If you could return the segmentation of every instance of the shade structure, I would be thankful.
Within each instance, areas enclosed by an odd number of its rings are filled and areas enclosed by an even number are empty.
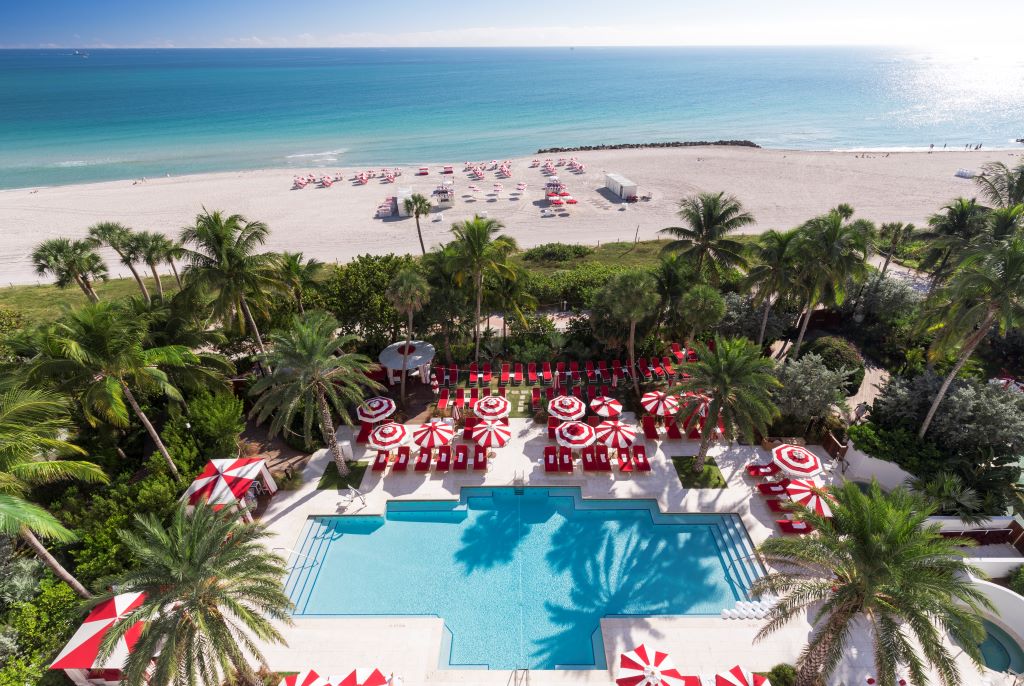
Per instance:
[[[678,412],[679,406],[679,398],[661,391],[651,391],[641,396],[641,406],[648,412],[653,415],[666,417],[673,416]]]
[[[138,640],[143,628],[143,622],[138,622],[130,628],[123,638],[118,641],[110,655],[103,659],[99,657],[101,644],[104,638],[117,621],[123,618],[142,604],[145,598],[144,593],[127,593],[118,595],[101,603],[94,608],[51,665],[51,669],[120,669]]]
[[[326,682],[326,680],[321,678],[314,670],[309,669],[297,673],[286,676],[282,679],[278,686],[317,686]]]
[[[697,439],[701,437],[706,423],[712,401],[710,397],[699,393],[687,392],[680,399],[682,404],[689,410],[683,422],[683,426],[688,438]],[[722,436],[725,432],[720,412],[713,435]]]
[[[379,669],[359,667],[355,669],[349,674],[339,680],[331,679],[331,686],[385,686],[388,680]]]
[[[576,420],[584,416],[586,412],[586,405],[581,399],[574,396],[560,396],[551,400],[548,404],[548,415],[564,421],[569,421]]]
[[[421,425],[413,430],[413,442],[417,445],[423,448],[434,448],[447,445],[451,442],[454,437],[455,431],[453,426],[445,422],[438,420],[432,420]]]
[[[788,444],[783,444],[772,448],[773,462],[778,465],[781,469],[791,475],[799,477],[812,477],[822,472],[822,466],[818,457],[805,447]]]
[[[596,440],[607,446],[614,448],[627,448],[633,444],[637,435],[637,431],[635,427],[625,424],[617,420],[607,420],[602,422],[595,427]]]
[[[406,349],[406,343],[403,341],[391,344],[379,354],[379,361],[384,368],[395,370],[412,370],[430,364],[435,355],[435,350],[433,345],[424,341],[415,340],[409,343],[407,356],[403,354]],[[405,362],[403,368],[403,358]]]
[[[502,419],[508,417],[511,412],[511,403],[507,398],[499,396],[488,396],[477,401],[473,408],[477,417],[484,419]]]
[[[505,446],[511,438],[511,430],[507,425],[498,421],[484,420],[473,427],[471,434],[473,440],[479,445],[486,448],[501,447]]]
[[[256,481],[261,481],[271,493],[277,491],[276,483],[270,474],[263,459],[259,458],[239,458],[210,460],[203,470],[187,488],[181,499],[192,507],[204,501],[217,510],[236,503],[243,498]]]
[[[761,676],[744,669],[737,665],[728,671],[722,673],[716,674],[715,681],[715,686],[770,686],[770,682],[767,677]]]
[[[391,398],[380,396],[370,398],[365,401],[357,408],[356,413],[358,419],[363,422],[375,423],[393,415],[397,408],[396,404]]]
[[[560,445],[572,449],[581,449],[592,445],[596,439],[596,433],[594,427],[582,422],[575,421],[563,422],[556,430],[555,433],[556,442]]]
[[[614,398],[602,395],[596,397],[591,400],[590,405],[591,410],[596,414],[603,417],[614,417],[620,415],[622,411],[622,403]]]
[[[989,381],[990,384],[998,386],[1006,390],[1024,393],[1024,380],[1019,380],[1009,376],[993,377]]]
[[[642,644],[633,650],[620,655],[616,682],[618,686],[687,686],[692,683],[699,684],[699,680],[693,681],[682,675],[674,665],[671,659],[666,653],[648,648],[646,645]]]
[[[369,432],[367,443],[368,447],[375,450],[384,451],[390,451],[406,443],[409,439],[409,433],[406,427],[402,424],[391,422],[376,426]]]
[[[822,485],[814,479],[793,479],[786,487],[786,491],[791,500],[806,507],[823,517],[832,517],[832,512],[830,506],[830,497],[824,493]]]

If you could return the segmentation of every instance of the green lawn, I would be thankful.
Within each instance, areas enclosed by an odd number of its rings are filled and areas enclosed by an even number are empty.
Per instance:
[[[49,283],[42,285],[22,285],[0,288],[0,307],[8,307],[23,315],[29,324],[45,323],[57,319],[66,308],[79,306],[89,302],[84,294],[77,286],[61,289]],[[141,295],[135,280],[131,278],[114,279],[96,284],[95,288],[98,295],[102,300],[114,300],[130,296]],[[173,276],[161,276],[166,295],[176,292],[177,286]],[[151,294],[156,294],[155,282],[151,277],[144,280]]]
[[[344,489],[353,488],[357,489],[361,483],[364,473],[369,466],[369,461],[361,461],[353,463],[349,462],[349,473],[347,477],[343,479],[339,476],[335,465],[333,460],[326,465],[325,470],[318,483],[317,488],[321,490],[336,489],[340,490]]]
[[[690,456],[675,456],[671,459],[681,482],[684,488],[715,488],[719,489],[728,487],[726,481],[715,461],[711,458],[706,459],[701,474],[695,474],[692,468],[694,457]]]

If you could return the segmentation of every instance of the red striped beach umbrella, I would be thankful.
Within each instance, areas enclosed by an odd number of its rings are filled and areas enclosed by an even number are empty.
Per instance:
[[[715,678],[715,686],[771,686],[769,681],[766,677],[756,674],[744,669],[737,665],[727,672],[717,674]]]
[[[576,420],[584,416],[586,412],[586,405],[581,399],[574,396],[559,396],[548,402],[548,415],[564,421],[569,421]]]
[[[614,417],[620,415],[622,411],[622,403],[614,398],[607,396],[600,395],[595,397],[590,403],[591,410],[596,414],[603,417]]]
[[[822,466],[820,460],[814,453],[804,447],[787,444],[783,444],[772,448],[773,461],[783,470],[791,475],[799,477],[812,477],[822,472]]]
[[[634,444],[637,433],[636,428],[616,420],[607,420],[602,422],[595,427],[596,440],[612,448],[626,448]]]
[[[425,448],[434,448],[450,444],[454,437],[455,431],[453,426],[445,422],[438,420],[433,420],[423,424],[415,429],[413,433],[413,440],[416,445]]]
[[[330,686],[385,686],[388,680],[379,669],[373,668],[361,668],[356,669],[339,681]]]
[[[473,409],[477,417],[490,420],[507,418],[511,412],[511,403],[507,398],[499,396],[488,396],[477,401]]]
[[[656,390],[644,394],[641,399],[641,406],[648,412],[654,415],[666,417],[673,416],[678,412],[679,406],[679,400],[677,396],[667,394],[665,392]]]
[[[479,445],[485,448],[499,447],[503,447],[507,444],[511,437],[511,429],[506,425],[497,421],[482,421],[473,427],[471,435],[474,441]]]
[[[575,450],[585,448],[593,444],[596,439],[596,433],[594,427],[582,422],[575,421],[563,422],[556,430],[555,433],[556,440],[559,445]]]
[[[380,451],[390,451],[402,445],[408,441],[409,437],[409,433],[404,425],[392,422],[388,422],[377,426],[369,433],[367,444],[369,448]]]
[[[664,652],[652,650],[642,644],[633,650],[620,655],[618,671],[616,682],[617,686],[689,686],[693,684],[699,686],[700,680],[689,677],[684,677],[675,667],[670,657]]]
[[[791,500],[806,507],[823,517],[831,517],[832,513],[829,503],[831,497],[825,491],[822,485],[817,480],[809,479],[793,479],[786,487],[786,491]]]
[[[700,439],[708,416],[711,398],[705,395],[691,392],[683,393],[682,401],[687,407],[691,408],[689,413],[683,422],[683,427],[689,439]],[[719,415],[715,432],[716,437],[724,436],[724,424],[720,413]]]
[[[310,669],[286,676],[280,681],[279,686],[313,686],[320,682],[324,681],[316,672]]]
[[[382,420],[392,415],[397,409],[395,402],[391,399],[383,396],[369,398],[357,408],[356,413],[358,419],[363,422],[374,423]]]

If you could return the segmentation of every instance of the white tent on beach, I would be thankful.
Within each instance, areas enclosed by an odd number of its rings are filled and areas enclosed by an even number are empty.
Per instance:
[[[607,173],[605,176],[605,187],[621,199],[624,200],[638,196],[638,185],[622,175],[615,173]]]

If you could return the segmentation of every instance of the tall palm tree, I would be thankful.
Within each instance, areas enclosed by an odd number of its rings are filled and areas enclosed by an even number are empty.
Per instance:
[[[995,208],[988,213],[988,229],[983,238],[996,241],[1009,239],[1024,228],[1024,203],[1003,207]]]
[[[65,238],[56,238],[44,241],[36,246],[31,255],[31,259],[38,275],[43,276],[49,273],[53,275],[59,288],[65,288],[76,283],[91,302],[98,302],[99,298],[93,286],[96,280],[105,280],[109,277],[107,267],[89,240],[72,240]]]
[[[692,342],[698,334],[718,324],[726,312],[726,303],[720,292],[713,287],[705,284],[699,284],[689,289],[680,300],[680,318],[688,324],[686,340],[688,344]]]
[[[502,312],[502,342],[506,340],[507,324],[511,314],[520,325],[527,326],[526,312],[537,307],[537,300],[529,291],[529,272],[521,266],[509,263],[510,273],[504,273],[493,275],[487,280],[485,298],[490,306]]]
[[[250,658],[265,668],[266,663],[257,643],[285,644],[275,622],[290,626],[290,601],[281,584],[287,571],[284,560],[267,550],[268,531],[259,524],[243,522],[236,513],[216,512],[203,502],[190,513],[184,504],[179,506],[166,529],[155,515],[137,516],[133,530],[120,532],[125,546],[132,551],[138,565],[107,581],[118,593],[139,592],[145,594],[141,605],[117,621],[102,640],[100,654],[107,658],[119,642],[138,621],[146,622],[123,667],[123,682],[129,686],[189,686],[225,683],[230,677],[238,677],[242,683],[259,683]],[[95,601],[107,601],[116,594],[112,591]]]
[[[674,335],[679,328],[678,316],[679,312],[678,304],[680,299],[691,283],[690,263],[685,257],[677,253],[662,253],[658,262],[654,267],[652,272],[655,279],[657,291],[659,296],[659,328],[663,322],[670,332]]]
[[[179,290],[183,289],[183,283],[177,267],[176,260],[180,260],[184,252],[184,248],[180,240],[172,240],[172,246],[167,258],[168,265],[169,265],[175,278]]]
[[[810,220],[800,227],[794,246],[796,258],[801,263],[797,276],[799,290],[803,291],[806,304],[802,313],[802,320],[797,339],[789,356],[794,360],[798,357],[811,315],[818,304],[824,302],[840,305],[845,301],[847,282],[861,283],[867,274],[867,259],[871,248],[874,226],[866,220],[852,220],[852,207],[840,206],[825,214]]]
[[[932,506],[938,515],[955,516],[968,525],[977,525],[985,523],[991,519],[984,511],[984,505],[981,497],[977,490],[967,485],[959,475],[947,472],[941,472],[928,477],[915,477],[907,480],[906,487]]]
[[[161,278],[157,266],[171,261],[175,248],[175,242],[163,234],[155,232],[141,232],[138,234],[141,258],[149,267],[155,281],[159,298],[164,300],[164,290]]]
[[[91,595],[79,581],[59,563],[39,538],[65,543],[74,541],[74,535],[46,510],[25,499],[32,487],[68,480],[76,480],[94,483],[105,483],[107,479],[98,466],[88,462],[53,458],[53,453],[82,454],[82,450],[63,439],[72,428],[65,399],[49,391],[19,388],[6,383],[0,390],[0,534],[21,537],[43,562],[81,597],[88,599]]]
[[[635,347],[637,326],[642,322],[651,319],[656,315],[659,299],[654,278],[649,272],[634,270],[615,273],[607,282],[601,291],[600,300],[605,303],[612,318],[629,327],[629,333],[627,346],[634,391],[639,400],[640,395],[639,378],[636,368],[636,356]]]
[[[422,254],[426,255],[425,245],[421,229],[420,220],[420,216],[428,216],[432,209],[431,201],[425,196],[418,193],[414,193],[403,201],[403,208],[406,213],[414,216],[419,240],[421,247]]]
[[[936,351],[949,350],[959,346],[960,350],[955,363],[946,376],[918,432],[920,438],[924,437],[936,412],[952,382],[979,344],[996,325],[1002,334],[1024,323],[1024,236],[1016,236],[1011,239],[984,245],[971,251],[954,274],[941,297],[941,302],[935,310],[939,332],[934,345]]]
[[[900,246],[907,242],[914,236],[916,229],[913,223],[891,222],[887,222],[882,224],[879,228],[879,237],[886,246],[886,255],[879,276],[879,280],[884,279],[893,256]]]
[[[511,275],[515,274],[507,262],[509,256],[518,250],[515,239],[498,233],[504,226],[495,219],[485,218],[475,215],[473,219],[453,225],[451,230],[455,238],[451,245],[453,250],[452,256],[456,267],[456,277],[459,284],[470,282],[476,296],[474,329],[475,345],[475,359],[479,361],[480,345],[480,324],[485,275]]]
[[[52,383],[76,395],[86,420],[93,425],[104,423],[123,428],[129,425],[129,407],[144,427],[165,461],[173,479],[181,480],[177,468],[161,438],[135,396],[135,391],[162,394],[174,401],[183,402],[180,392],[169,380],[167,369],[190,368],[193,374],[209,376],[213,381],[221,378],[215,370],[201,368],[199,357],[182,345],[147,346],[147,327],[145,319],[134,316],[131,311],[109,303],[99,303],[71,311],[51,326],[41,340],[41,348],[30,363],[29,374],[31,379]]]
[[[326,312],[312,311],[303,315],[296,315],[288,328],[272,334],[273,350],[264,357],[273,364],[273,371],[259,380],[251,390],[251,395],[258,396],[250,415],[262,423],[273,414],[268,433],[273,436],[283,431],[291,431],[297,416],[301,416],[304,436],[308,442],[312,438],[314,426],[318,425],[323,439],[332,455],[339,475],[345,477],[349,471],[337,440],[332,410],[347,424],[352,424],[348,408],[360,404],[365,390],[379,390],[381,386],[366,375],[377,368],[365,355],[343,352],[358,338],[354,336],[337,336],[338,322]]]
[[[1024,203],[1024,161],[1011,168],[1003,162],[993,162],[982,165],[982,174],[975,177],[975,181],[979,186],[983,195],[997,207],[1007,207]]]
[[[757,243],[750,251],[753,265],[749,270],[745,279],[744,288],[754,290],[754,304],[764,306],[757,344],[759,347],[763,346],[770,311],[775,302],[786,295],[792,287],[794,274],[795,244],[798,233],[794,230],[784,231],[769,230],[760,236]]]
[[[269,233],[267,225],[258,221],[250,221],[238,214],[225,216],[219,211],[210,212],[205,210],[196,217],[194,226],[184,228],[181,235],[182,257],[186,265],[182,275],[186,286],[211,294],[214,316],[226,324],[236,321],[240,312],[241,320],[253,336],[260,352],[266,354],[266,349],[251,309],[253,301],[262,301],[268,290],[277,287],[273,253],[261,253],[256,250],[265,243]]]
[[[278,275],[277,279],[288,291],[295,298],[299,313],[304,313],[303,290],[312,288],[321,281],[324,274],[324,263],[314,258],[304,259],[303,252],[282,252],[279,257],[277,267]]]
[[[933,215],[928,220],[929,228],[919,234],[922,238],[932,241],[932,246],[925,254],[920,265],[923,270],[931,270],[932,279],[929,289],[929,296],[956,268],[959,262],[976,238],[984,233],[986,226],[986,209],[974,199],[959,198],[942,208],[940,212]]]
[[[875,482],[866,495],[852,481],[830,490],[835,502],[831,520],[799,506],[793,508],[818,531],[813,537],[772,536],[762,543],[758,551],[776,570],[755,582],[751,592],[779,596],[758,636],[759,640],[809,612],[815,628],[797,663],[796,686],[814,686],[825,682],[842,660],[854,629],[868,623],[874,644],[875,676],[880,686],[896,686],[898,671],[907,670],[912,684],[929,684],[925,669],[932,668],[946,686],[961,684],[958,668],[942,637],[948,632],[975,663],[980,664],[978,644],[985,634],[977,611],[991,605],[969,580],[968,573],[981,574],[965,563],[959,540],[943,538],[938,524],[928,523],[931,507],[901,488],[885,495]]]
[[[96,245],[105,245],[111,248],[118,256],[122,264],[130,270],[137,284],[144,299],[149,302],[151,298],[147,287],[135,264],[141,261],[139,244],[133,231],[129,228],[115,222],[99,222],[88,229],[89,239]]]
[[[421,273],[414,267],[409,266],[400,270],[390,282],[387,289],[387,298],[399,313],[407,316],[406,342],[403,352],[400,392],[400,397],[403,407],[406,401],[406,392],[407,362],[412,336],[414,315],[422,309],[430,300],[430,286]]]
[[[699,361],[686,365],[689,376],[675,390],[686,394],[681,399],[679,416],[688,417],[701,410],[706,414],[699,449],[693,463],[693,469],[697,474],[702,471],[710,444],[718,427],[717,418],[721,419],[725,438],[730,441],[741,435],[752,441],[754,432],[766,433],[768,426],[780,413],[772,401],[772,391],[781,385],[774,374],[772,360],[761,355],[760,348],[744,337],[726,338],[715,337],[713,348],[699,342],[693,344]]]
[[[675,237],[665,246],[664,251],[678,252],[694,262],[694,272],[700,277],[706,273],[711,283],[717,285],[723,272],[731,268],[742,268],[746,266],[742,244],[727,235],[755,222],[754,216],[744,210],[738,199],[723,192],[715,193],[702,193],[681,199],[677,215],[685,222],[685,226],[664,228],[660,232]]]

